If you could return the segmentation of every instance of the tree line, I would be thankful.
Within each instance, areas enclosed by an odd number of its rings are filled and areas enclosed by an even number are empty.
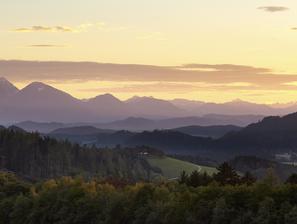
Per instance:
[[[145,147],[133,148],[122,148],[121,150],[101,149],[94,147],[85,147],[77,144],[73,144],[66,140],[60,141],[47,137],[40,136],[38,133],[27,133],[19,130],[3,129],[0,132],[0,169],[8,170],[14,172],[19,175],[31,179],[43,179],[67,176],[82,175],[88,177],[110,177],[124,178],[136,181],[149,179],[159,171],[153,168],[141,154],[143,150],[154,150]]]
[[[140,182],[132,184],[116,178],[109,178],[105,179],[97,178],[87,180],[81,177],[64,177],[57,179],[51,179],[33,184],[23,181],[11,173],[0,172],[0,224],[51,224],[55,223],[64,224],[144,224],[178,224],[182,223],[197,224],[291,224],[297,223],[297,175],[292,175],[286,183],[278,182],[277,178],[270,173],[262,180],[252,183],[244,180],[245,175],[240,177],[226,164],[222,164],[217,174],[212,177],[194,172],[190,175],[182,174],[180,180],[171,182],[164,181],[153,183]]]

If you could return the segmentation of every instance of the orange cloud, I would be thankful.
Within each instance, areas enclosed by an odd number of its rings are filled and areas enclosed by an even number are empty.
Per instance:
[[[161,82],[163,91],[168,88],[176,89],[181,89],[190,83],[196,87],[202,88],[229,89],[284,89],[292,89],[297,88],[294,86],[284,85],[284,83],[291,83],[297,81],[297,74],[277,74],[266,68],[259,68],[250,66],[234,65],[231,64],[223,65],[194,64],[181,66],[164,66],[121,64],[101,63],[87,62],[62,62],[12,61],[0,60],[1,73],[6,74],[6,78],[20,82],[34,80],[46,81],[50,80],[60,82],[68,81],[73,82],[79,81],[84,82],[92,80],[116,82],[142,82],[146,83],[155,82]],[[46,47],[46,45],[41,45],[38,47]],[[196,68],[188,70],[184,68]],[[136,86],[128,87],[131,88],[136,88]]]

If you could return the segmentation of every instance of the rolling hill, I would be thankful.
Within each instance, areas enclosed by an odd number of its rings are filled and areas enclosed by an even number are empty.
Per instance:
[[[277,150],[288,151],[295,150],[297,145],[297,113],[293,113],[282,117],[277,116],[264,118],[262,121],[250,125],[237,132],[233,132],[226,135],[219,140],[218,139],[218,144],[225,145],[225,147],[234,148],[254,148],[254,150]]]
[[[158,129],[173,129],[186,126],[223,126],[227,125],[240,126],[245,126],[263,119],[263,116],[259,115],[242,115],[234,116],[214,114],[209,114],[204,116],[198,117],[180,117],[164,119],[150,119],[139,117],[130,117],[126,119],[105,123],[98,123],[93,125],[96,127],[106,129],[120,130],[139,131],[150,131]]]
[[[237,131],[238,131],[243,128],[237,126],[229,125],[223,125],[219,126],[189,126],[172,129],[174,131],[176,131],[194,136],[206,137],[219,138],[230,132]]]
[[[266,117],[261,121],[247,126],[238,130],[234,130],[217,139],[195,136],[194,136],[174,130],[160,130],[137,132],[123,131],[119,131],[112,133],[103,133],[96,135],[96,144],[101,147],[106,146],[113,146],[117,145],[130,146],[134,146],[145,145],[158,148],[169,154],[196,155],[213,158],[216,160],[224,160],[235,156],[236,155],[254,155],[270,159],[274,158],[275,154],[282,153],[296,153],[297,143],[297,113],[293,113],[282,117]]]
[[[159,168],[162,172],[163,176],[169,179],[175,179],[179,177],[182,171],[184,171],[189,174],[196,170],[199,172],[203,173],[205,172],[210,175],[214,174],[216,172],[216,168],[204,166],[197,165],[189,162],[187,162],[169,157],[160,157],[150,156],[152,157],[148,157],[148,161],[151,166]]]
[[[84,135],[95,135],[103,133],[114,133],[115,131],[108,129],[99,129],[92,126],[75,126],[77,127],[73,127],[61,128],[57,129],[49,133],[52,135]]]
[[[35,133],[29,133],[10,128],[12,129],[0,129],[0,170],[6,170],[17,174],[26,178],[36,180],[66,176],[82,175],[86,177],[109,177],[126,178],[130,180],[148,180],[155,175],[156,170],[151,167],[145,158],[140,155],[142,149],[135,148],[133,149],[124,148],[119,150],[88,148],[72,144],[67,141],[60,141],[50,138],[41,136]]]
[[[240,157],[236,157],[229,161],[229,164],[238,171],[243,172],[241,173],[249,172],[251,173],[259,179],[261,179],[265,177],[268,169],[273,169],[273,170],[277,176],[281,178],[283,181],[287,179],[291,174],[296,173],[297,173],[297,167],[295,166],[288,165],[279,163],[265,159],[256,157],[254,156],[238,156]]]
[[[54,131],[54,130],[66,127],[67,125],[63,123],[53,122],[39,122],[27,121],[23,121],[25,122],[21,122],[14,124],[14,125],[23,129],[29,132],[34,132],[45,133],[43,134],[48,133]]]

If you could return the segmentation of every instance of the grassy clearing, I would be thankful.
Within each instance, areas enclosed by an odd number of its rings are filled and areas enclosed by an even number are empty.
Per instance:
[[[169,179],[179,177],[181,172],[184,170],[188,173],[190,173],[196,170],[200,172],[206,172],[211,175],[212,174],[217,171],[216,170],[216,169],[212,167],[209,167],[197,165],[189,162],[179,160],[169,157],[150,157],[149,156],[148,161],[151,165],[155,167],[159,167],[162,171],[164,176]]]

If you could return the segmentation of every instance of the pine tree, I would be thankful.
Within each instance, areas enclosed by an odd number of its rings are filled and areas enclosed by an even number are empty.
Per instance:
[[[193,171],[189,178],[189,180],[188,184],[193,187],[196,187],[201,186],[201,176],[197,170]]]
[[[236,172],[226,161],[217,168],[218,172],[219,171],[218,173],[214,175],[215,180],[222,185],[235,185],[239,183],[240,181],[239,175]]]
[[[180,175],[179,179],[179,183],[182,184],[187,184],[188,182],[189,177],[184,170],[183,170]]]
[[[297,174],[293,173],[295,174],[290,175],[286,181],[287,184],[297,184]]]
[[[249,172],[246,172],[243,177],[242,176],[240,182],[243,184],[245,184],[249,186],[256,182],[257,179]]]

